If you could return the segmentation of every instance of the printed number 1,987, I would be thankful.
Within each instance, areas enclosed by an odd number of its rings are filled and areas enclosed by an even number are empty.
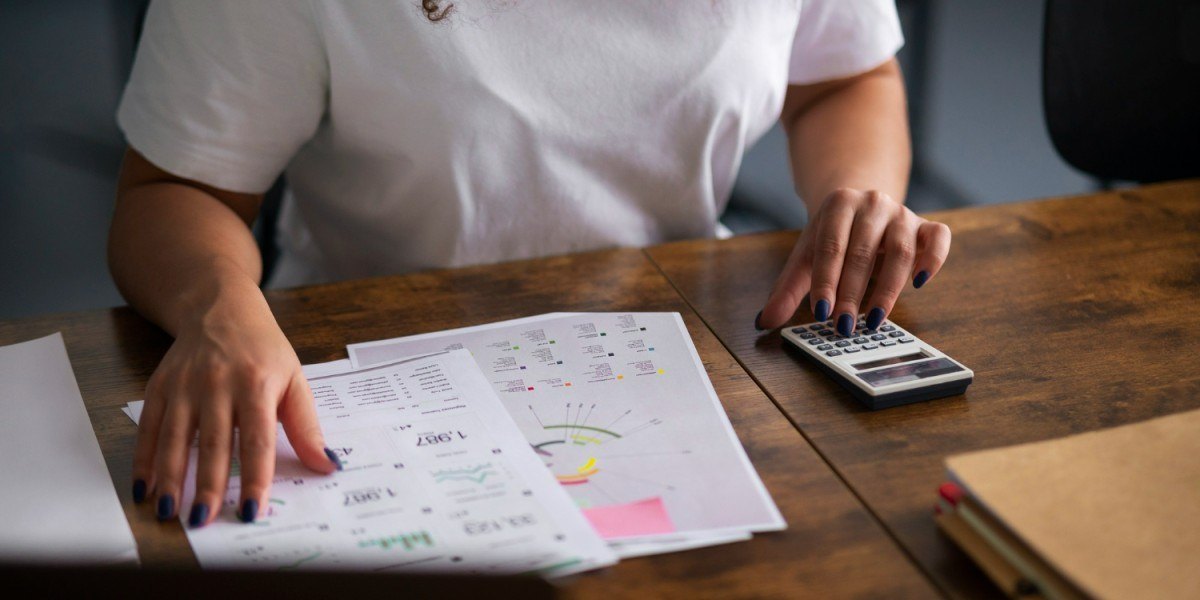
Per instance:
[[[418,447],[448,443],[458,439],[466,439],[466,434],[460,431],[450,431],[445,433],[429,434],[418,437],[417,444]]]

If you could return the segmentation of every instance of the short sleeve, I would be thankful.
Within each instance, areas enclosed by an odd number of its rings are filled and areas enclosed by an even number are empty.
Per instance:
[[[300,0],[156,0],[150,4],[131,75],[117,111],[117,121],[129,144],[164,171],[229,191],[257,193],[267,190],[295,153],[315,133],[327,105],[328,67],[317,24],[313,20],[308,3]]]
[[[803,0],[792,51],[789,73],[789,83],[804,84],[850,76],[867,71],[883,63],[895,54],[904,43],[894,0]]]

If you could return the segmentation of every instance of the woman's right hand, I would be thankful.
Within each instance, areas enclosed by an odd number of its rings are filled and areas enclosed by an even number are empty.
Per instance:
[[[241,464],[238,516],[250,522],[267,500],[275,466],[277,419],[302,463],[315,471],[327,474],[337,468],[336,458],[326,452],[312,397],[295,352],[275,321],[257,282],[262,278],[261,258],[249,225],[256,219],[263,195],[222,190],[171,174],[129,147],[122,165],[109,240],[109,265],[115,281],[130,305],[176,338],[148,383],[133,464],[133,498],[139,503],[154,497],[158,519],[170,519],[179,511],[191,443],[199,431],[196,495],[189,513],[190,526],[203,526],[219,514],[227,490],[234,446]]]
[[[338,467],[325,449],[313,399],[296,354],[275,321],[257,286],[224,296],[188,320],[178,329],[176,338],[149,381],[140,422],[133,469],[135,501],[143,501],[151,493],[156,500],[156,516],[161,520],[171,519],[181,508],[178,504],[186,475],[191,441],[199,431],[195,494],[187,524],[198,528],[210,522],[221,510],[228,485],[233,449],[237,447],[241,486],[237,517],[251,523],[267,501],[275,466],[277,418],[301,461],[316,472],[329,473]]]

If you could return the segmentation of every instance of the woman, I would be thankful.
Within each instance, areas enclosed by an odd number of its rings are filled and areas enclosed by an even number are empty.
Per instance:
[[[117,117],[130,145],[123,165],[110,241],[112,275],[129,303],[176,338],[149,382],[134,463],[134,500],[154,496],[159,519],[173,518],[186,469],[188,443],[199,430],[196,497],[188,524],[201,527],[214,517],[226,490],[234,424],[239,428],[242,489],[239,517],[252,522],[267,495],[274,467],[276,418],[304,464],[320,473],[336,469],[336,459],[327,454],[301,366],[260,293],[261,259],[250,231],[265,190],[285,169],[291,194],[281,214],[281,259],[270,283],[275,286],[713,236],[744,151],[779,118],[788,134],[797,191],[811,218],[755,324],[760,330],[785,324],[807,294],[817,316],[850,329],[861,310],[872,323],[884,320],[908,280],[918,287],[937,272],[949,251],[949,229],[916,216],[902,205],[910,161],[903,83],[893,55],[902,42],[894,6],[885,0],[716,0],[684,9],[673,3],[519,0],[329,3],[282,0],[158,1],[151,5],[133,73]],[[863,298],[875,266],[874,292]]]

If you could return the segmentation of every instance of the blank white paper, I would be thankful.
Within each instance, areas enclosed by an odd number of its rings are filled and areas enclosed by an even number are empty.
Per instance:
[[[57,333],[46,337],[0,348],[0,454],[0,516],[0,562],[106,564],[137,561],[137,547],[108,472],[70,364],[61,334]]]

